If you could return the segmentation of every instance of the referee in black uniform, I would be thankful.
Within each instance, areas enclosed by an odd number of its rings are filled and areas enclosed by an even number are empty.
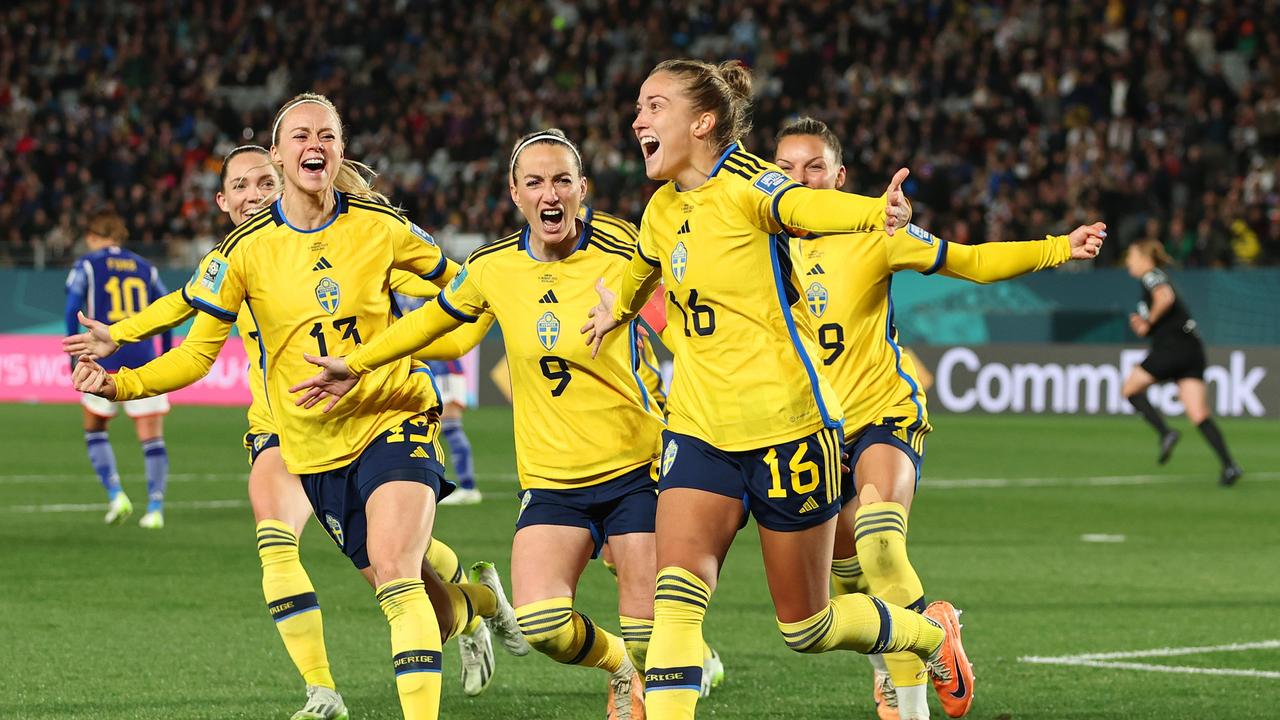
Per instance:
[[[1170,258],[1158,240],[1143,240],[1130,245],[1126,257],[1126,266],[1130,275],[1141,280],[1143,299],[1136,314],[1130,314],[1130,325],[1137,335],[1151,338],[1151,349],[1144,361],[1132,370],[1124,382],[1123,393],[1131,404],[1160,434],[1159,464],[1167,461],[1181,434],[1170,428],[1160,414],[1151,404],[1146,394],[1147,388],[1155,383],[1173,381],[1177,383],[1179,398],[1185,408],[1188,419],[1194,423],[1223,463],[1219,483],[1225,486],[1234,485],[1243,474],[1230,455],[1220,430],[1210,416],[1203,377],[1206,366],[1205,352],[1193,319],[1176,293],[1167,275],[1161,268],[1169,264]]]

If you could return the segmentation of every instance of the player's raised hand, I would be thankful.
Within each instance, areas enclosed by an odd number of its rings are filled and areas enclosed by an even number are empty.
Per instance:
[[[79,323],[87,328],[86,332],[65,337],[62,341],[63,351],[73,356],[89,354],[99,358],[107,357],[114,353],[119,347],[111,338],[108,325],[87,317],[83,312],[78,312]]]
[[[616,294],[607,288],[602,278],[597,280],[595,289],[600,299],[600,303],[588,311],[589,321],[579,331],[586,336],[586,344],[592,347],[592,358],[596,357],[605,335],[622,324],[614,318],[614,310],[616,303]]]
[[[331,398],[329,403],[324,407],[323,412],[328,412],[335,406],[339,399],[347,394],[358,382],[359,378],[351,373],[344,357],[315,356],[304,353],[304,359],[322,369],[320,373],[290,388],[289,393],[295,393],[306,390],[305,394],[296,401],[296,405],[310,409],[326,398]]]
[[[901,168],[894,175],[886,191],[885,228],[887,234],[892,236],[898,228],[905,227],[911,218],[911,206],[901,188],[903,183],[909,175],[909,169]]]
[[[89,355],[81,355],[73,371],[72,378],[73,387],[78,391],[95,395],[110,400],[114,400],[117,393],[116,385],[112,376]]]
[[[1106,235],[1106,224],[1101,222],[1096,222],[1091,224],[1078,227],[1068,235],[1071,249],[1071,258],[1087,260],[1097,257]]]

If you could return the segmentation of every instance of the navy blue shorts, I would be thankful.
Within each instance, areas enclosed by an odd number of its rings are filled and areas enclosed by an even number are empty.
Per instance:
[[[856,497],[858,488],[854,472],[860,455],[870,446],[880,444],[889,445],[899,449],[909,458],[915,469],[915,489],[918,489],[924,460],[926,431],[922,432],[916,429],[900,427],[888,417],[882,423],[868,426],[859,431],[843,449],[848,456],[847,465],[850,469],[849,473],[845,474],[842,483],[841,500],[842,504],[852,501]]]
[[[252,467],[262,452],[273,447],[278,448],[280,445],[280,440],[278,435],[273,433],[264,433],[256,434],[246,433],[243,440],[244,447],[249,453],[249,463]]]
[[[842,437],[839,428],[825,428],[813,434],[777,445],[749,451],[723,451],[698,438],[663,430],[662,476],[659,482],[660,491],[675,488],[690,488],[741,499],[760,525],[773,531],[798,531],[819,525],[838,514],[841,504],[840,453]]]
[[[420,413],[382,433],[349,465],[332,470],[300,476],[303,488],[320,523],[357,568],[362,569],[370,566],[366,547],[367,529],[365,505],[372,493],[381,485],[391,481],[412,481],[428,485],[435,493],[438,501],[454,491],[454,484],[444,478],[444,468],[439,459],[442,454],[438,441],[439,423]]]
[[[608,481],[578,489],[527,489],[519,493],[521,504],[516,524],[517,531],[522,528],[535,525],[559,525],[585,528],[590,531],[595,545],[592,558],[596,558],[608,537],[633,533],[654,533],[658,490],[653,476],[654,464],[647,463],[635,469]]]

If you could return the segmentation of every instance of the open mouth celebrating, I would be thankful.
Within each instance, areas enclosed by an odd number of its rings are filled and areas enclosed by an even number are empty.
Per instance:
[[[301,168],[304,174],[318,176],[325,171],[326,163],[323,157],[314,157],[305,159],[301,163]]]
[[[647,135],[639,138],[643,153],[646,160],[652,158],[658,150],[660,146],[659,140],[655,137],[651,135]]]

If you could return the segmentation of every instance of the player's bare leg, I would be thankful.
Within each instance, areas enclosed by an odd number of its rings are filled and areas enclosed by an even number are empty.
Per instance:
[[[306,686],[307,704],[293,716],[293,720],[336,720],[346,717],[347,710],[331,674],[323,633],[323,615],[311,581],[300,561],[298,543],[312,510],[298,477],[286,469],[278,446],[261,450],[254,461],[249,475],[248,492],[255,520],[263,572],[262,584],[267,606],[289,654]]]
[[[693,717],[700,694],[704,655],[703,620],[723,562],[743,519],[742,500],[691,488],[671,488],[659,495],[656,523],[658,573],[654,606],[654,629],[648,652],[645,680],[646,706],[648,715],[665,720],[680,720]]]
[[[1236,464],[1227,448],[1225,440],[1210,413],[1205,384],[1200,378],[1186,378],[1178,381],[1179,398],[1184,406],[1188,418],[1197,428],[1216,453],[1222,465],[1220,484],[1227,486],[1234,485],[1244,473]]]
[[[1157,382],[1155,377],[1139,365],[1131,370],[1122,387],[1122,394],[1154,429],[1160,435],[1158,458],[1158,463],[1163,464],[1167,462],[1180,436],[1179,432],[1170,428],[1161,415],[1151,404],[1146,395],[1146,390]]]
[[[512,585],[518,621],[525,638],[536,649],[559,663],[601,668],[610,674],[608,717],[625,719],[638,717],[637,706],[632,697],[632,687],[638,680],[636,670],[628,658],[623,640],[599,627],[590,618],[572,609],[578,581],[595,548],[595,542],[589,529],[574,526],[537,524],[520,528],[513,539],[512,554]],[[619,572],[629,559],[617,557],[629,550],[627,536],[618,536],[622,543],[615,542],[615,558],[620,559]],[[635,610],[637,592],[628,586],[628,608]]]
[[[372,492],[365,505],[367,521],[367,549],[379,601],[390,625],[392,650],[397,689],[406,720],[434,720],[439,714],[441,678],[441,641],[438,621],[425,591],[422,575],[422,563],[430,538],[436,507],[435,491],[429,485],[408,481],[390,481],[379,486]]]

